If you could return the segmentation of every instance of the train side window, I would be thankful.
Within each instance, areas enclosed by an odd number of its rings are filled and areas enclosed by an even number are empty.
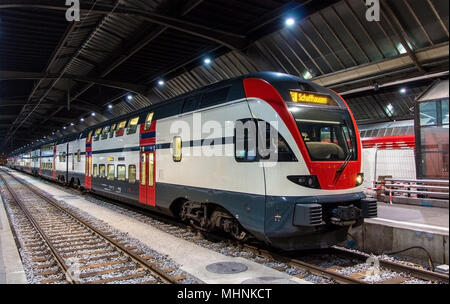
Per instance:
[[[151,153],[149,155],[149,175],[148,186],[153,187],[154,185],[154,155],[155,154]],[[181,156],[180,159],[181,161]]]
[[[125,127],[127,122],[126,120],[121,122],[120,122],[117,127],[116,133],[116,137],[118,137],[123,136]]]
[[[178,136],[173,138],[173,160],[176,162],[180,162],[182,158],[182,142],[181,137]]]
[[[114,180],[115,178],[115,165],[111,164],[108,164],[107,171],[107,179],[110,180]]]
[[[182,112],[183,113],[195,111],[197,102],[198,100],[198,96],[193,96],[195,97],[189,97],[185,100]]]
[[[140,178],[140,184],[143,186],[147,185],[146,184],[146,154],[142,154],[141,157]]]
[[[78,149],[77,154],[77,162],[81,162],[81,151],[82,150]]]
[[[266,129],[265,140],[265,146],[260,146],[259,142],[263,143],[265,139],[258,137],[258,149],[263,148],[268,149],[269,152],[275,153],[276,158],[278,162],[296,162],[297,158],[291,149],[282,135],[269,123],[265,122]],[[270,155],[262,155],[262,151],[260,149],[259,157],[263,160],[269,160],[271,159]],[[259,136],[263,135],[262,130],[257,129]],[[261,121],[258,121],[258,127],[261,128],[262,126]],[[271,137],[276,136],[276,139]]]
[[[130,184],[134,184],[136,181],[136,166],[134,165],[129,165],[129,169],[128,172],[129,176],[128,180]]]
[[[126,179],[126,166],[124,165],[118,165],[117,168],[117,177],[119,181],[125,181]]]
[[[110,126],[106,126],[103,130],[102,132],[101,139],[104,140],[108,138],[108,135],[111,128]]]
[[[94,141],[98,141],[102,130],[102,128],[99,128],[95,131],[94,136]]]
[[[136,133],[137,127],[139,121],[139,117],[131,118],[128,124],[127,131],[127,135],[128,135]]]
[[[100,164],[102,165],[99,165],[99,174],[100,178],[105,178],[106,176],[106,166],[104,164]]]
[[[149,131],[151,127],[152,121],[154,114],[154,112],[150,112],[152,113],[148,113],[147,117],[146,117],[144,129],[145,131]]]
[[[113,138],[114,136],[114,132],[116,128],[117,124],[113,124],[109,132],[109,138]]]
[[[87,141],[90,142],[92,138],[93,131],[90,131],[87,138]]]
[[[257,157],[257,129],[255,121],[249,119],[247,120],[241,120],[237,121],[234,132],[235,144],[235,157],[236,161],[241,162],[251,162],[256,161]]]
[[[224,88],[220,88],[210,92],[205,93],[202,97],[201,103],[200,107],[203,108],[212,106],[220,104],[226,102],[228,94],[230,87],[226,87]]]
[[[96,178],[98,177],[98,168],[97,164],[94,164],[93,167],[93,177]]]

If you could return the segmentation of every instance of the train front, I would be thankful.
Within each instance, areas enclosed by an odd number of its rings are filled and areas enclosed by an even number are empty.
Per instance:
[[[336,93],[300,78],[282,74],[267,73],[254,78],[244,79],[244,87],[252,114],[259,119],[265,120],[278,129],[277,161],[264,163],[266,187],[266,202],[264,234],[267,242],[276,247],[288,250],[319,248],[326,248],[345,240],[349,227],[362,224],[363,218],[377,217],[377,207],[376,200],[365,198],[362,187],[363,180],[361,143],[355,120],[345,101]]]

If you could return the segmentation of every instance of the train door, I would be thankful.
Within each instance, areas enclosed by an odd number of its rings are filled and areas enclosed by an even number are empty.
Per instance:
[[[86,139],[86,143],[85,164],[85,188],[88,189],[92,189],[92,135],[93,131],[90,131],[87,138]]]
[[[42,165],[43,167],[42,162],[42,151],[40,148],[39,153],[39,168],[38,175],[41,176],[42,176]]]
[[[71,160],[73,164],[73,154],[71,158],[69,152],[69,143],[67,143],[66,146],[66,160],[65,177],[65,182],[68,183],[69,183],[69,163]]]
[[[57,146],[55,143],[55,146],[53,148],[53,157],[52,174],[52,178],[56,180],[57,173],[56,172],[56,166],[57,150]]]
[[[139,202],[147,205],[154,206],[156,205],[155,198],[155,187],[156,183],[155,178],[155,161],[156,159],[155,155],[156,147],[156,121],[153,121],[154,112],[149,112],[146,116],[145,122],[140,125],[140,163],[139,167],[140,169],[139,192]]]
[[[140,152],[140,174],[139,197],[139,201],[144,204],[152,206],[156,206],[155,199],[155,151],[151,152]]]

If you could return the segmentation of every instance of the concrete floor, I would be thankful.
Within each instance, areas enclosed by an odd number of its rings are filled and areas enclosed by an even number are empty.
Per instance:
[[[0,197],[0,284],[26,284],[27,281],[18,250],[12,233],[1,196]]]
[[[374,223],[378,223],[399,228],[403,228],[410,229],[432,233],[437,233],[449,236],[449,209],[432,207],[427,207],[408,205],[403,205],[395,204],[391,205],[386,203],[378,203],[378,218],[368,220],[368,222]]]
[[[14,172],[15,175],[33,184],[43,191],[51,193],[54,198],[65,202],[86,212],[92,216],[103,221],[112,227],[122,232],[128,233],[129,236],[138,240],[152,249],[162,254],[166,255],[180,265],[183,270],[195,277],[209,284],[239,284],[245,281],[249,280],[267,283],[278,283],[311,284],[309,282],[290,276],[285,273],[242,258],[229,257],[181,239],[157,229],[150,225],[141,222],[133,218],[94,204],[81,197],[69,194],[37,179],[21,173]],[[212,273],[206,270],[207,265],[221,262],[230,262],[241,263],[247,266],[247,270],[237,274],[233,274],[221,275]]]

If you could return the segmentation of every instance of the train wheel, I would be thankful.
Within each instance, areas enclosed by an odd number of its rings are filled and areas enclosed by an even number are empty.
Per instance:
[[[249,234],[245,231],[236,219],[227,212],[219,210],[217,210],[212,213],[211,218],[211,223],[217,228],[231,235],[235,239],[241,241],[245,240]]]

